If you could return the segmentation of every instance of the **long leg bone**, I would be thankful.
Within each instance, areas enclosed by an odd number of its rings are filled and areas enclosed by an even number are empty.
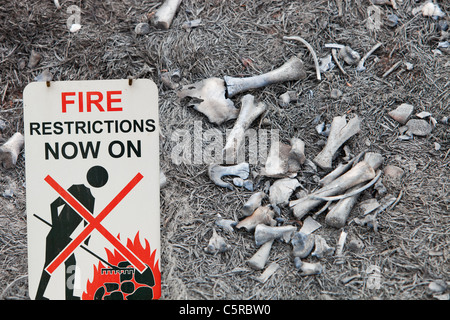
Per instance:
[[[233,188],[231,184],[223,181],[221,178],[224,176],[238,176],[243,179],[247,179],[249,175],[249,164],[244,162],[236,165],[228,166],[222,166],[217,164],[213,164],[209,166],[208,170],[208,174],[210,178],[216,185],[227,188],[233,191]]]
[[[9,169],[13,168],[16,164],[18,156],[23,147],[24,143],[24,138],[22,134],[17,131],[13,136],[8,139],[0,148],[0,164],[2,164],[4,168]]]
[[[311,210],[324,201],[314,197],[326,197],[340,194],[353,187],[359,184],[372,179],[375,177],[375,172],[371,166],[365,161],[361,161],[347,172],[327,185],[313,193],[297,200],[290,201],[289,205],[293,210],[294,216],[300,219]]]
[[[170,26],[178,8],[181,2],[181,0],[166,0],[157,11],[154,16],[154,18],[153,22],[156,27],[163,29],[169,29]]]
[[[349,194],[355,193],[354,195],[345,198],[338,201],[334,207],[329,211],[325,219],[326,224],[336,228],[340,228],[344,226],[350,213],[352,209],[356,203],[359,195],[360,194],[359,189],[363,189],[362,184],[360,184],[350,189]],[[376,171],[381,165],[384,159],[380,154],[376,153],[366,153],[364,160]],[[371,182],[375,180],[376,181],[379,176],[379,173]],[[369,185],[375,184],[374,182]]]
[[[225,98],[225,85],[223,80],[219,78],[209,78],[193,84],[183,86],[177,94],[180,100],[187,97],[193,98],[188,105],[194,106],[194,109],[202,113],[208,117],[209,121],[219,125],[226,121],[238,118],[239,110],[235,108],[234,103],[229,99]]]
[[[244,135],[246,130],[250,127],[251,123],[266,110],[266,106],[263,102],[255,103],[255,99],[253,95],[248,94],[243,97],[241,101],[242,105],[240,109],[239,115],[227,139],[227,141],[223,151],[227,158],[235,159],[245,137]]]
[[[242,78],[238,78],[227,76],[223,77],[226,83],[228,97],[231,97],[241,92],[266,86],[271,84],[294,80],[300,80],[306,78],[306,74],[302,60],[297,57],[291,57],[288,61],[278,68],[267,73],[255,76]]]
[[[337,151],[347,140],[360,131],[360,126],[361,122],[358,116],[356,116],[347,122],[345,116],[338,116],[333,119],[330,130],[330,133],[325,146],[323,149],[313,160],[315,163],[324,169],[331,169],[332,165],[332,161],[334,156]]]
[[[251,216],[249,216],[239,222],[236,226],[237,229],[244,228],[248,231],[252,231],[255,229],[257,225],[262,224],[271,225],[275,223],[275,220],[273,219],[274,215],[274,211],[269,208],[269,206],[263,206],[256,209]]]
[[[256,226],[254,234],[255,240],[256,245],[259,246],[269,241],[281,238],[286,242],[288,242],[293,234],[297,228],[294,226],[282,226],[278,227],[274,226],[268,226],[264,224],[260,224]]]

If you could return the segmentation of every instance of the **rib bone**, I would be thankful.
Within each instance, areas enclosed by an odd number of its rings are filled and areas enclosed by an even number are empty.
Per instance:
[[[375,176],[375,172],[371,166],[365,161],[361,161],[347,172],[327,185],[315,192],[300,199],[296,200],[290,201],[289,205],[293,210],[294,214],[299,220],[311,210],[324,201],[313,197],[324,197],[331,196],[343,193],[346,190],[366,181],[373,179]]]
[[[213,164],[209,166],[208,170],[208,174],[210,178],[216,185],[227,188],[233,191],[233,188],[231,184],[223,181],[221,178],[224,176],[238,176],[243,179],[247,179],[249,175],[249,164],[244,162],[236,165],[228,166],[222,166],[217,164]]]
[[[16,164],[18,156],[22,149],[24,144],[24,136],[19,132],[17,132],[0,147],[0,164],[2,164],[4,168],[9,169],[13,168]]]
[[[250,126],[252,122],[266,110],[266,105],[262,102],[256,103],[253,95],[248,94],[243,97],[241,101],[242,105],[240,109],[239,115],[227,139],[227,141],[223,151],[227,158],[236,159],[237,154],[244,140],[244,136],[245,132]]]
[[[356,116],[347,122],[345,116],[338,116],[333,119],[330,130],[330,133],[325,146],[321,152],[315,157],[313,161],[318,165],[324,169],[331,169],[332,165],[332,161],[335,154],[340,147],[351,137],[356,134],[360,131],[360,124],[361,122],[358,116]]]
[[[291,57],[288,61],[278,68],[264,74],[243,78],[238,78],[227,76],[223,77],[226,83],[228,96],[229,98],[239,93],[252,89],[260,88],[271,84],[294,80],[298,80],[306,78],[306,74],[302,60],[297,57]]]
[[[199,111],[207,116],[210,122],[220,125],[224,122],[238,117],[239,110],[234,107],[234,103],[229,99],[225,98],[225,88],[224,81],[219,78],[209,78],[190,85],[183,86],[177,95],[181,99],[188,97],[192,98],[189,105],[193,106],[195,110]]]
[[[154,20],[153,22],[156,27],[167,30],[170,26],[178,8],[181,2],[181,0],[166,0],[157,11],[154,16]]]

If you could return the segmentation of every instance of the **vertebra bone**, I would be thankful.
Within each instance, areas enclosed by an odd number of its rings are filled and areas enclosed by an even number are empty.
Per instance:
[[[297,57],[292,57],[280,67],[264,74],[243,78],[238,78],[226,76],[224,78],[226,84],[228,97],[231,97],[239,93],[252,89],[260,88],[271,84],[294,80],[298,80],[306,78],[306,74],[302,60]]]

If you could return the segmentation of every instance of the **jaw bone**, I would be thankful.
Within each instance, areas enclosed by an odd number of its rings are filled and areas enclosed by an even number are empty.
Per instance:
[[[177,94],[180,100],[187,97],[192,98],[189,105],[193,106],[193,108],[207,116],[209,121],[218,125],[229,120],[238,118],[239,110],[235,108],[234,103],[229,99],[225,98],[225,88],[224,81],[219,78],[209,78],[193,84],[183,86]]]
[[[228,76],[223,77],[226,83],[228,97],[231,97],[239,93],[247,90],[260,88],[272,84],[287,81],[304,79],[306,78],[306,74],[302,60],[294,56],[278,68],[264,74],[243,78],[236,78]]]
[[[360,131],[360,124],[361,122],[358,116],[356,116],[347,123],[345,116],[338,116],[333,119],[330,130],[330,133],[325,146],[321,152],[315,157],[313,161],[318,165],[324,169],[331,169],[333,157],[339,148],[351,137],[356,134]]]
[[[208,174],[210,178],[216,185],[227,188],[233,191],[233,188],[231,184],[223,181],[221,178],[224,176],[237,176],[243,179],[247,179],[249,175],[249,164],[245,162],[239,164],[230,166],[224,166],[216,164],[210,165],[208,169]]]
[[[267,106],[263,102],[255,103],[255,96],[248,94],[243,97],[241,101],[242,105],[240,109],[239,115],[227,139],[227,141],[223,151],[227,159],[235,159],[245,137],[244,135],[246,130],[250,127],[251,123],[266,110]]]
[[[24,144],[24,138],[22,134],[17,131],[13,136],[8,139],[0,148],[0,164],[2,164],[4,168],[9,169],[13,168],[16,164],[18,156]]]

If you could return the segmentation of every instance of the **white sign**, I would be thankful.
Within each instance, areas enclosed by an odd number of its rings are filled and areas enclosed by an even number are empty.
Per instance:
[[[27,206],[29,276],[29,293],[31,299],[124,299],[157,299],[161,296],[160,270],[159,135],[158,108],[158,94],[156,85],[150,80],[104,80],[100,81],[33,82],[24,89],[24,116]]]

